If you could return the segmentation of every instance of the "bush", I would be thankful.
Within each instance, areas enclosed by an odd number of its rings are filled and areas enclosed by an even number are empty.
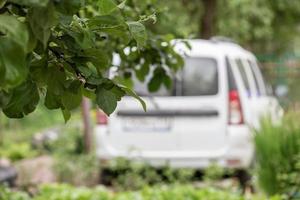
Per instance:
[[[57,139],[53,141],[49,141],[47,145],[48,150],[53,154],[68,155],[76,155],[83,154],[84,152],[83,136],[82,133],[81,128],[77,126],[66,126],[60,130],[60,133]]]
[[[31,199],[32,200],[97,200],[188,200],[232,200],[245,200],[246,198],[236,193],[220,190],[212,188],[197,188],[190,185],[182,185],[174,184],[176,185],[167,186],[145,187],[141,190],[137,191],[116,192],[112,192],[102,187],[92,188],[94,189],[82,187],[77,188],[67,185],[48,185],[42,186],[38,194]],[[9,193],[7,197],[0,200],[29,200],[27,197],[17,198],[9,198],[9,195],[15,196],[18,193]],[[252,197],[251,200],[265,200],[265,197]],[[274,197],[269,200],[280,200],[280,197]]]
[[[257,161],[257,170],[259,186],[269,195],[278,194],[283,194],[291,198],[296,198],[297,192],[299,195],[300,181],[300,128],[296,120],[300,118],[290,115],[284,118],[283,122],[279,125],[272,125],[268,120],[264,120],[260,131],[255,136],[255,141]]]
[[[140,189],[146,185],[150,185],[151,186],[156,184],[167,183],[186,183],[192,180],[195,174],[195,170],[191,169],[173,169],[167,165],[161,168],[157,169],[146,163],[142,162],[133,162],[125,159],[119,158],[114,161],[107,169],[103,170],[104,174],[102,174],[103,179],[104,183],[108,184],[112,184],[113,186],[119,190],[130,190],[128,189],[135,190]]]
[[[99,176],[100,168],[98,160],[95,155],[88,154],[76,155],[72,155],[68,154],[70,155],[56,155],[55,158],[54,170],[57,176],[58,181],[75,185],[79,186],[81,185],[88,186],[92,186],[98,184],[99,180]]]
[[[212,163],[209,167],[204,170],[204,180],[208,182],[214,181],[222,179],[222,176],[223,178],[226,172],[226,170],[215,163]],[[227,173],[229,173],[228,171]]]
[[[0,146],[0,157],[3,157],[11,160],[14,161],[20,160],[25,158],[29,158],[33,157],[37,155],[37,152],[31,148],[31,145],[27,143],[23,142],[21,143],[5,143],[5,144]]]
[[[99,181],[99,177],[100,167],[99,162],[97,158],[94,154],[88,154],[84,153],[83,138],[82,133],[80,127],[77,125],[63,128],[60,132],[61,132],[56,140],[50,141],[47,145],[47,150],[51,153],[55,160],[54,165],[54,170],[57,176],[58,181],[78,186],[91,186],[97,184]]]
[[[22,192],[18,192],[12,191],[7,188],[4,187],[0,185],[0,200],[31,200],[28,195]]]

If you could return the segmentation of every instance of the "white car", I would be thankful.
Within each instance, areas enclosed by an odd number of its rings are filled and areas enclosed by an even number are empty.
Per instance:
[[[169,165],[173,167],[183,167],[201,169],[209,166],[212,162],[227,168],[245,168],[249,167],[254,157],[254,147],[252,143],[253,128],[258,128],[262,116],[269,114],[274,120],[278,120],[282,114],[282,110],[275,98],[269,95],[256,58],[252,53],[235,44],[230,42],[211,40],[189,40],[191,51],[179,44],[175,47],[179,53],[184,53],[185,67],[178,74],[174,83],[174,91],[170,92],[164,88],[153,94],[148,93],[145,84],[137,83],[135,87],[136,92],[141,94],[147,105],[148,112],[144,112],[136,100],[130,97],[124,97],[119,104],[117,110],[108,119],[102,112],[98,113],[98,123],[95,130],[96,146],[97,154],[100,159],[108,161],[120,157],[132,160],[141,160],[156,166]]]

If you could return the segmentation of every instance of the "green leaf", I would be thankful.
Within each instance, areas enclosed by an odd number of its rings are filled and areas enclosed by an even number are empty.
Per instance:
[[[2,37],[0,37],[0,88],[10,88],[14,87],[18,85],[26,79],[28,71],[26,60],[26,56],[24,50],[20,45],[8,38]]]
[[[170,90],[172,87],[172,79],[167,75],[166,74],[163,78],[163,84],[164,84],[166,88]]]
[[[20,5],[29,6],[39,6],[43,7],[47,6],[47,5],[49,1],[50,0],[9,0],[9,2],[12,2]]]
[[[80,88],[79,89],[78,87],[77,92],[75,92],[65,91],[62,96],[62,103],[64,107],[68,110],[72,110],[78,107],[80,104],[82,100],[82,94]]]
[[[81,91],[83,95],[84,96],[90,99],[95,100],[96,98],[95,92],[92,90],[86,89],[88,88],[81,87]]]
[[[27,52],[32,52],[35,48],[37,45],[37,37],[36,39],[31,29],[29,29],[28,33],[29,37],[27,45]]]
[[[33,81],[35,81],[39,87],[43,87],[47,85],[48,77],[47,65],[47,61],[45,56],[41,57],[43,58],[37,59],[33,59],[30,64],[30,75]]]
[[[0,108],[2,108],[6,106],[9,101],[11,97],[11,93],[8,93],[4,91],[0,91]]]
[[[65,87],[64,85],[66,80],[66,74],[62,71],[56,66],[50,66],[52,67],[48,67],[47,72],[47,76],[48,74],[47,80],[48,90],[52,91],[50,92],[56,95],[61,95],[64,93]]]
[[[121,19],[116,17],[117,16],[109,15],[103,15],[101,16],[97,16],[90,18],[87,22],[89,28],[94,29],[105,29],[115,27],[123,24],[123,21],[119,20]]]
[[[0,9],[4,6],[7,1],[5,0],[0,0]]]
[[[85,27],[85,23],[83,26],[83,20],[75,15],[73,16],[73,20],[70,27],[65,27],[63,28],[70,36],[74,38],[76,42],[82,49],[86,49],[91,48],[95,46],[95,37],[94,33],[87,28]]]
[[[71,112],[67,109],[61,109],[65,122],[65,123],[68,122],[71,117]]]
[[[62,107],[61,98],[59,95],[56,95],[48,89],[46,95],[44,104],[47,108],[52,110],[53,109],[57,109]]]
[[[126,78],[119,76],[115,76],[113,80],[114,80],[114,82],[129,88],[133,88],[134,84],[134,82],[132,78]]]
[[[79,65],[77,68],[80,72],[82,74],[87,78],[91,76],[93,72],[88,68],[90,67],[84,66]]]
[[[158,91],[162,83],[162,77],[159,75],[154,75],[151,79],[149,83],[148,84],[148,89],[150,92],[154,92]]]
[[[114,85],[113,88],[110,89],[110,91],[111,91],[115,94],[117,101],[120,101],[123,96],[125,96],[126,92],[120,87],[116,85]]]
[[[138,22],[127,22],[127,24],[129,28],[130,33],[137,43],[137,45],[139,48],[144,46],[146,45],[146,41],[147,37],[145,26],[142,23]]]
[[[121,2],[117,7],[120,9],[124,9],[126,4],[126,0],[125,0]]]
[[[99,10],[100,15],[107,15],[114,11],[114,10],[118,8],[116,2],[115,4],[114,0],[99,0],[98,4]]]
[[[107,68],[110,62],[110,60],[107,54],[104,50],[98,49],[92,48],[94,49],[86,49],[83,54],[80,54],[80,55],[85,57],[89,62],[93,63],[94,66],[98,69],[103,69]]]
[[[127,87],[121,86],[120,86],[126,93],[126,94],[131,96],[138,100],[141,104],[143,108],[144,111],[146,112],[147,109],[146,104],[142,98],[137,95],[134,91]]]
[[[96,91],[96,102],[97,104],[108,116],[116,109],[117,105],[118,98],[117,98],[115,93],[112,91],[108,89],[106,89],[102,86],[99,86]]]
[[[39,41],[43,44],[44,48],[47,46],[47,43],[51,34],[51,28],[55,26],[57,23],[57,17],[54,6],[52,3],[48,3],[47,7],[34,7],[29,9],[28,14],[28,19],[33,33]]]
[[[58,4],[56,4],[56,10],[61,13],[65,15],[67,15],[71,16],[75,14],[79,10],[83,3],[82,2],[84,1],[78,0],[60,0]]]
[[[95,76],[94,74],[92,75],[86,79],[86,82],[93,85],[100,85],[105,82],[106,82],[107,79],[106,78],[102,78],[98,76]]]
[[[0,38],[8,38],[14,41],[18,44],[20,45],[20,47],[24,48],[24,52],[28,51],[27,50],[27,48],[29,37],[28,31],[26,25],[18,20],[16,17],[12,16],[4,15],[0,15],[0,33],[1,31],[4,35],[5,36],[0,36]]]
[[[10,88],[18,85],[26,79],[28,69],[27,68],[26,58],[28,42],[29,38],[27,29],[25,24],[19,21],[16,17],[12,16],[4,15],[0,15],[0,33],[5,35],[0,36],[0,88]]]
[[[150,70],[150,64],[149,62],[145,62],[141,67],[141,68],[135,71],[136,75],[136,77],[137,77],[139,81],[143,82],[145,79],[145,78],[148,74]]]
[[[38,90],[37,86],[33,82],[29,81],[25,83],[16,88],[12,91],[12,95],[7,105],[3,108],[3,113],[4,111],[5,115],[11,118],[22,118],[23,116],[28,114],[34,111],[40,99]]]

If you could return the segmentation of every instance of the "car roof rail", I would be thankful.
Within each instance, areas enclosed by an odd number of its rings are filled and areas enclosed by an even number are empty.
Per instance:
[[[219,42],[228,43],[237,44],[233,39],[223,36],[214,36],[210,38],[210,41],[218,43]]]

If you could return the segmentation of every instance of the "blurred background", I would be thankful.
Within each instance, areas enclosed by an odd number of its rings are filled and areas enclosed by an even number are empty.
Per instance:
[[[187,169],[173,169],[167,166],[162,169],[157,170],[145,164],[134,164],[129,161],[120,159],[109,166],[110,173],[103,173],[102,167],[107,165],[96,157],[94,151],[93,129],[96,125],[97,119],[97,108],[90,102],[84,102],[81,108],[73,112],[71,120],[66,125],[60,111],[50,111],[40,104],[35,112],[23,119],[8,119],[1,112],[0,117],[0,181],[14,189],[0,188],[0,200],[3,194],[18,195],[25,199],[26,194],[14,192],[16,190],[22,190],[29,194],[36,194],[40,185],[46,184],[41,191],[41,198],[48,199],[51,193],[61,194],[63,190],[69,196],[76,193],[85,200],[92,199],[95,194],[104,198],[112,191],[122,199],[138,199],[133,191],[140,191],[139,196],[156,194],[161,196],[154,199],[185,199],[189,194],[194,199],[267,199],[266,194],[274,195],[273,199],[292,198],[297,198],[292,191],[299,192],[299,157],[300,141],[293,146],[294,150],[290,150],[295,157],[291,156],[287,153],[277,159],[277,163],[297,160],[298,164],[274,174],[280,176],[286,185],[271,189],[256,185],[257,175],[254,167],[249,169],[250,183],[246,186],[240,183],[237,173],[213,165],[206,170],[200,172],[195,170]],[[298,0],[168,0],[139,0],[141,6],[153,7],[156,13],[157,19],[155,24],[149,23],[148,27],[154,32],[176,38],[195,39],[193,38],[209,39],[214,36],[222,36],[229,38],[255,54],[260,63],[260,67],[268,84],[284,109],[286,113],[294,112],[288,116],[290,127],[296,127],[293,133],[299,136],[300,132],[297,112],[300,108],[300,4]],[[264,132],[286,132],[286,127],[275,127],[271,125],[266,125]],[[266,144],[272,139],[273,135],[267,135]],[[265,185],[273,185],[272,180],[266,180]],[[167,185],[168,189],[160,189],[160,184]],[[53,198],[57,200],[69,199],[69,197]],[[89,187],[78,191],[77,186]],[[99,189],[99,185],[104,183],[107,185]],[[280,148],[285,148],[286,143],[282,143]],[[286,195],[282,197],[280,191]],[[69,185],[60,185],[62,182]],[[275,154],[273,161],[277,158]]]

